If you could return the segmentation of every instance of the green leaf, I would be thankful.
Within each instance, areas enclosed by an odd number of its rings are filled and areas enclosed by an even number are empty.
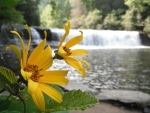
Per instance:
[[[26,87],[23,91],[22,89],[22,94],[25,99],[26,109],[26,113],[35,113],[39,110],[38,109],[35,105],[33,101],[31,96],[27,94],[27,88]],[[15,98],[11,100],[11,103],[8,109],[8,111],[17,111],[21,113],[23,113],[24,109],[24,107],[23,102],[22,102],[18,99],[16,98],[15,100]]]
[[[7,77],[7,79],[11,84],[17,81],[17,77],[16,77],[15,73],[13,73],[10,69],[0,66],[0,72],[6,79]]]
[[[27,86],[23,91],[22,89],[22,94],[24,97],[26,101],[25,100],[26,106],[26,112],[29,113],[34,113],[32,112],[36,113],[40,113],[40,112],[33,101],[31,96],[27,94]],[[22,102],[18,99],[17,98],[13,98],[10,105],[8,109],[8,111],[18,111],[22,113],[24,111],[24,107]],[[64,94],[63,90],[59,87],[55,85],[49,85],[54,88],[62,94]],[[53,101],[57,104],[58,103],[51,99],[51,98],[43,93],[44,95],[44,97],[47,104],[47,100],[50,101],[50,99],[53,103]],[[63,112],[65,111],[61,112],[59,113],[69,113],[67,112]]]
[[[99,102],[97,98],[93,96],[88,92],[84,92],[81,90],[73,90],[65,94],[63,98],[64,102],[62,104],[64,109],[65,108],[70,110],[77,109],[85,110],[85,109],[95,105],[95,104],[99,104],[97,103]]]
[[[55,54],[53,58],[53,59],[57,59],[62,60],[63,58],[58,54],[58,50],[55,50],[54,52]]]
[[[10,86],[11,86],[11,84],[9,80],[4,76],[0,73],[0,86],[3,88],[7,89],[7,85]]]
[[[95,105],[99,103],[98,99],[90,94],[91,93],[85,92],[84,92],[81,90],[73,90],[69,92],[68,92],[63,95],[63,102],[61,103],[60,104],[52,100],[50,100],[47,106],[47,108],[46,112],[62,111],[65,110],[63,111],[68,110],[85,110],[85,109]]]
[[[0,96],[0,113],[1,113],[1,111],[7,110],[9,106],[11,101],[10,100],[8,96]]]

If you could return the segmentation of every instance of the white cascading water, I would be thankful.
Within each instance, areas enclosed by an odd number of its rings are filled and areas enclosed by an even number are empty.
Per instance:
[[[37,44],[39,44],[42,40],[39,33],[36,31],[37,30],[32,27],[30,27],[32,38],[32,43]]]
[[[136,31],[121,31],[105,30],[96,30],[88,29],[84,29],[83,31],[82,29],[84,36],[84,37],[81,43],[80,44],[80,45],[91,46],[99,46],[103,47],[112,46],[139,46],[141,45],[140,36],[139,38],[139,33]],[[56,39],[56,34],[57,34],[57,38],[59,38],[60,39],[63,35],[65,33],[64,29],[51,29],[53,35],[54,32],[55,36],[55,37],[52,37],[52,39]],[[69,40],[69,39],[78,35],[80,35],[80,34],[79,30],[73,29],[71,29],[70,32],[65,41]]]

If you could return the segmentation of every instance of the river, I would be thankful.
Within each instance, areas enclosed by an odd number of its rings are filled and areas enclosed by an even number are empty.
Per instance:
[[[74,69],[67,65],[64,61],[60,60],[54,60],[54,62],[51,68],[49,69],[68,69],[70,70],[67,77],[71,80],[75,80],[83,84],[85,84],[90,88],[95,89],[99,91],[103,89],[116,89],[133,90],[142,91],[150,94],[150,48],[145,46],[141,46],[138,34],[137,32],[121,31],[107,31],[101,30],[103,31],[93,30],[83,30],[84,34],[84,38],[82,42],[81,43],[81,48],[85,48],[88,52],[89,53],[88,57],[79,57],[87,60],[90,64],[92,69],[88,70],[87,69],[87,74],[85,78],[82,78],[80,74]],[[16,65],[18,61],[12,59],[11,55],[4,52],[1,52],[1,57],[0,62],[2,65],[3,60],[5,60],[8,64],[9,67],[11,64]],[[54,32],[56,36],[51,38],[55,41],[48,42],[48,44],[58,44],[61,37],[63,35],[64,31],[63,29],[52,29],[52,32]],[[35,30],[36,29],[31,29],[32,33],[35,37],[33,37],[34,46],[35,45],[39,43],[40,43],[41,39]],[[78,30],[72,30],[68,38],[69,39],[75,36],[75,32],[78,32]],[[8,56],[7,57],[9,58],[2,58],[4,57]],[[18,38],[17,40],[14,41],[18,41]],[[80,33],[77,34],[80,35]],[[55,50],[55,48],[52,49]]]

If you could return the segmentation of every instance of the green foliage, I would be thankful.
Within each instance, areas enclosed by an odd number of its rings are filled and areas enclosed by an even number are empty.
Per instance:
[[[24,20],[21,12],[16,10],[14,7],[4,7],[0,9],[0,13],[1,23],[0,22],[1,26],[3,24],[7,24],[22,23],[26,21]]]
[[[0,86],[5,89],[9,91],[9,93],[13,94],[11,95],[16,95],[18,93],[19,89],[19,84],[15,82],[19,79],[17,79],[15,74],[10,70],[4,67],[0,66]]]
[[[21,4],[16,6],[16,9],[22,12],[25,20],[26,20],[26,22],[29,26],[34,25],[39,26],[40,24],[40,19],[38,5],[40,2],[40,0],[26,0],[26,4]]]
[[[147,10],[150,10],[150,2],[147,0],[125,0],[125,6],[126,4],[129,8],[126,12],[126,13],[123,17],[123,25],[125,29],[130,30],[139,30],[140,27],[140,30],[143,30],[144,24],[143,24],[146,19],[150,14],[150,12]],[[146,29],[149,27],[144,28]]]
[[[0,0],[0,7],[5,7],[12,6],[16,6],[16,5],[25,3],[25,1],[23,0]]]
[[[61,28],[65,22],[65,18],[70,19],[71,21],[72,28],[83,28],[102,29],[106,29],[119,30],[123,29],[128,30],[142,30],[146,31],[149,29],[149,25],[145,24],[147,18],[150,14],[149,9],[150,11],[150,4],[149,0],[77,0],[64,0],[60,2],[59,0],[52,0],[49,2],[47,0],[47,4],[46,3],[45,1],[40,3],[46,4],[45,5],[40,5],[44,7],[39,9],[44,9],[40,16],[41,18],[41,25],[47,27],[56,27]],[[108,20],[111,18],[111,21]],[[49,3],[51,5],[47,5]]]
[[[117,18],[115,11],[113,11],[105,17],[103,25],[105,29],[109,29],[116,30],[120,29],[120,22]]]
[[[40,16],[40,20],[41,26],[48,27],[52,26],[54,22],[53,21],[51,15],[52,7],[48,4],[43,10]]]
[[[26,113],[29,113],[38,112],[38,110],[33,101],[31,97],[31,95],[30,97],[27,93],[26,95],[26,89],[24,89],[23,93],[22,91],[22,95],[23,95],[25,99],[26,109]],[[24,109],[24,105],[23,104],[20,100],[21,99],[16,98],[12,98],[11,103],[8,109],[9,113],[11,111],[16,111],[22,113],[23,113]]]
[[[88,12],[94,10],[95,8],[94,4],[95,0],[81,0],[84,6],[87,10]]]
[[[15,72],[14,74],[11,70],[4,67],[0,66],[0,72],[11,84],[17,81],[17,76],[16,78]]]
[[[124,0],[81,0],[88,11],[93,11],[95,9],[101,10],[103,13],[103,15],[104,17],[113,10],[122,9],[126,9],[127,8],[124,3]]]
[[[86,18],[88,12],[86,10],[83,6],[82,2],[80,1],[82,0],[70,0],[71,8],[72,6],[71,11],[71,16],[70,14],[71,18],[70,16],[71,26],[73,28],[81,28],[79,27],[85,28],[85,23],[84,25],[85,21],[84,19]]]
[[[1,32],[1,28],[3,24],[7,24],[22,23],[26,21],[24,20],[21,12],[16,10],[14,7],[11,6],[16,6],[16,5],[25,3],[25,1],[23,0],[0,0],[0,20],[1,18],[0,25],[0,30]]]
[[[82,109],[80,110],[85,110],[85,109],[95,105],[96,104],[98,104],[98,99],[97,99],[93,96],[87,92],[84,92],[80,90],[73,90],[69,92],[68,92],[63,95],[63,102],[61,103],[60,104],[55,102],[56,101],[50,100],[47,104],[47,108],[46,112],[62,111],[63,110],[75,110],[73,109],[77,110],[78,108],[78,110]]]
[[[103,20],[102,13],[100,10],[96,9],[94,11],[90,11],[85,19],[85,22],[84,20],[86,28],[91,29],[89,28],[94,29],[102,29],[102,22],[103,22],[102,18]]]
[[[71,7],[69,1],[70,0],[54,0],[56,1],[52,1],[48,4],[43,5],[41,4],[42,6],[40,6],[40,10],[43,6],[43,10],[41,13],[40,17],[41,25],[45,27],[55,27],[62,28],[63,25],[67,18],[68,19],[70,17],[70,13]]]
[[[12,35],[10,34],[10,30],[12,30],[14,25],[14,24],[18,23],[16,24],[21,24],[25,22],[24,18],[22,14],[22,12],[18,11],[13,7],[3,7],[1,8],[0,9],[0,37],[1,43],[4,43],[5,44],[10,42],[10,39]]]
[[[58,0],[55,0],[57,5],[57,9],[55,13],[53,14],[55,15],[52,15],[54,21],[55,19],[54,25],[58,27],[58,28],[62,28],[62,27],[66,21],[66,19],[70,18],[70,14],[71,8],[69,0],[60,0],[62,1]],[[57,18],[57,22],[56,20]]]
[[[134,30],[135,29],[133,19],[134,21],[134,16],[132,16],[133,12],[134,11],[127,11],[125,15],[122,16],[123,20],[121,24],[123,25],[126,30]]]
[[[18,111],[8,111],[10,112],[6,111],[4,111],[0,112],[1,113],[22,113]]]
[[[82,0],[77,0],[79,4],[76,4],[76,7],[72,7],[73,13],[72,11],[71,22],[73,24],[73,28],[84,28],[101,29],[105,29],[104,26],[107,26],[107,29],[122,29],[120,22],[121,21],[121,15],[125,14],[125,12],[127,8],[124,3],[124,0]],[[111,13],[112,15],[112,9],[115,14],[116,15],[111,16],[111,22],[108,22],[107,20],[110,15]],[[80,7],[80,5],[84,6],[86,10],[87,11],[82,10],[84,9]],[[118,22],[113,23],[115,19]],[[105,24],[103,24],[104,22],[105,19]],[[74,8],[78,8],[78,10],[76,9]],[[82,3],[79,2],[80,1]],[[76,15],[73,15],[74,14]],[[79,15],[80,14],[82,15]],[[120,21],[119,20],[120,18]],[[106,25],[107,24],[109,25]]]
[[[150,33],[150,16],[148,16],[144,21],[145,26],[144,27],[143,31],[147,33]]]
[[[5,110],[7,110],[9,106],[11,101],[10,101],[9,97],[4,96],[0,96],[0,113]]]

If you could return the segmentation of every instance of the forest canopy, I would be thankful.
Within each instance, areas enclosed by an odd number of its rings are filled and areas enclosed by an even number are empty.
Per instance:
[[[122,30],[137,30],[144,31],[148,33],[150,33],[150,4],[149,0],[10,0],[0,0],[0,27],[4,24],[23,24],[27,23],[30,26],[40,26],[50,28],[62,28],[63,24],[66,22],[66,18],[70,20],[72,24],[72,28],[96,29],[101,29]]]

